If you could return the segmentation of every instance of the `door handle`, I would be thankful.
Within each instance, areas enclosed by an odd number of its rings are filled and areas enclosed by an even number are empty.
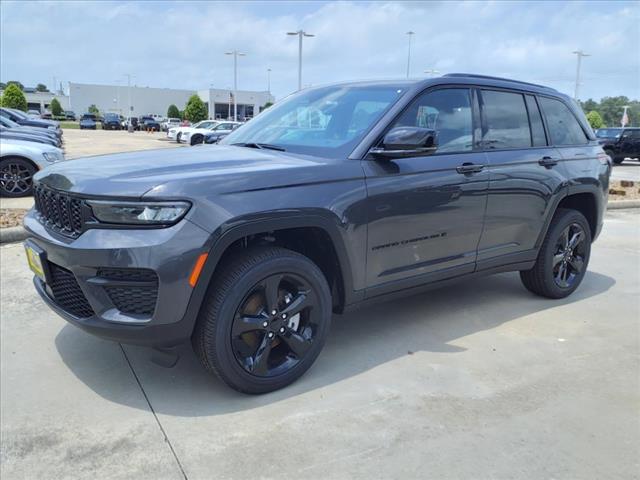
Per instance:
[[[558,164],[558,160],[549,156],[543,156],[538,162],[540,165],[545,167],[550,168]]]
[[[470,163],[463,163],[463,164],[457,167],[456,166],[456,171],[461,174],[466,174],[477,173],[483,170],[484,166],[485,165],[481,165]]]

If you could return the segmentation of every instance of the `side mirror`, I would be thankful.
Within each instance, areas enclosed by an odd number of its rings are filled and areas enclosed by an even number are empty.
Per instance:
[[[431,129],[420,127],[407,127],[395,127],[387,133],[382,142],[382,147],[373,148],[369,152],[376,157],[383,158],[395,158],[432,155],[436,151],[438,146],[437,131]]]

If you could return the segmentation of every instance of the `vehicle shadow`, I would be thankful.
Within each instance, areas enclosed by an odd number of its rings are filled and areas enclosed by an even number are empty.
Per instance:
[[[534,296],[523,288],[516,273],[501,274],[478,280],[471,280],[449,287],[398,300],[367,307],[341,316],[334,316],[331,332],[324,349],[314,366],[298,381],[285,389],[261,396],[247,396],[234,391],[202,369],[188,344],[180,348],[181,358],[175,367],[168,369],[150,363],[150,350],[140,347],[124,346],[125,351],[155,411],[161,414],[183,417],[208,416],[244,411],[284,400],[352,377],[411,353],[423,351],[455,354],[466,350],[453,344],[455,340],[480,331],[492,329],[510,321],[552,308],[581,301],[608,291],[616,282],[612,277],[589,271],[580,288],[570,297],[562,300],[551,300]],[[57,335],[55,343],[62,360],[81,381],[105,399],[141,409],[139,395],[122,395],[122,384],[132,381],[132,373],[123,360],[122,367],[105,374],[101,352],[114,354],[113,344],[91,336],[67,324]]]

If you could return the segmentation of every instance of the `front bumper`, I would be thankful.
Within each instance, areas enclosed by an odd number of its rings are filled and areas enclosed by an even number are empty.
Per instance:
[[[179,344],[190,338],[199,306],[190,305],[194,290],[189,284],[189,276],[199,255],[208,249],[209,233],[185,219],[170,228],[140,230],[136,229],[89,229],[75,239],[66,238],[52,232],[40,223],[33,210],[25,216],[24,225],[29,234],[29,240],[45,251],[47,265],[62,269],[73,276],[84,302],[90,306],[90,313],[80,316],[63,301],[53,293],[54,284],[48,286],[36,276],[34,282],[36,289],[45,302],[57,313],[71,323],[97,336],[124,343],[159,347]],[[128,288],[135,289],[131,282],[118,282],[106,284],[101,272],[106,269],[125,271],[154,271],[157,277],[155,303],[155,308],[142,314],[124,310],[122,296],[127,294]],[[108,288],[117,288],[120,296],[115,299]],[[131,301],[135,301],[139,291],[135,291]],[[130,300],[125,297],[124,304]]]

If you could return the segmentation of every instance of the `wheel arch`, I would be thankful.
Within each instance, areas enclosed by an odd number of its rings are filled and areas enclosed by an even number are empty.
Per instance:
[[[7,153],[7,154],[0,157],[0,162],[5,161],[3,160],[18,159],[23,160],[27,162],[33,166],[35,168],[36,172],[40,170],[41,169],[39,165],[33,160],[30,158],[23,155],[17,154]]]

